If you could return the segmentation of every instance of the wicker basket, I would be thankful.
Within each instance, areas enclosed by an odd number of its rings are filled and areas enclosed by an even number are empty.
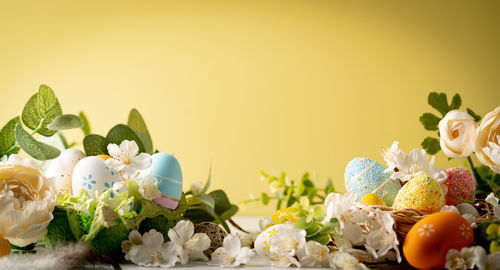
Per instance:
[[[403,240],[413,225],[421,219],[429,214],[425,212],[415,209],[411,208],[403,209],[396,210],[391,207],[381,206],[368,206],[373,209],[378,209],[389,212],[393,218],[395,222],[395,230],[398,235]],[[479,216],[476,221],[476,223],[487,221],[491,221],[495,218],[493,210],[493,205],[490,204],[483,199],[476,199],[472,205],[478,210]]]

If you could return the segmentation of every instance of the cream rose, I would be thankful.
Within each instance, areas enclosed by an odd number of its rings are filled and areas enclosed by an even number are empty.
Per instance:
[[[11,243],[18,246],[24,246],[39,241],[47,232],[47,227],[53,217],[52,213],[55,207],[57,195],[53,181],[47,180],[37,167],[33,160],[23,158],[17,155],[11,155],[7,162],[0,162],[0,234]]]
[[[476,155],[480,161],[484,164],[488,166],[495,172],[500,174],[500,106],[494,110],[485,115],[480,124],[476,132],[474,142],[474,146]]]
[[[477,127],[476,123],[473,117],[466,113],[458,110],[454,110],[447,113],[445,117],[439,122],[440,142],[441,148],[446,155],[452,158],[466,158],[473,152],[474,148],[473,140],[476,127]]]

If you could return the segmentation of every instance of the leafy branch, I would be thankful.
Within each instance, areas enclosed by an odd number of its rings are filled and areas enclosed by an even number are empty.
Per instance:
[[[0,157],[18,153],[21,149],[34,158],[40,160],[47,160],[55,158],[60,154],[60,150],[52,146],[35,139],[34,135],[37,134],[47,137],[57,134],[63,142],[67,142],[61,132],[63,130],[82,127],[82,122],[78,116],[71,114],[62,114],[62,109],[56,96],[52,89],[46,85],[40,85],[38,92],[32,96],[26,103],[20,116],[17,116],[10,120],[0,131]]]

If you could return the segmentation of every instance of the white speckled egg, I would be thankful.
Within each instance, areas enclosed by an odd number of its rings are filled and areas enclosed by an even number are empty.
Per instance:
[[[85,157],[85,155],[82,151],[75,149],[66,149],[55,159],[51,161],[51,162],[44,175],[49,178],[50,177],[55,179],[57,191],[60,194],[64,192],[71,194],[72,192],[72,177],[74,168],[79,161]]]
[[[97,190],[100,194],[109,189],[111,189],[114,183],[123,182],[123,180],[119,174],[114,170],[105,165],[105,160],[95,156],[90,156],[80,160],[76,165],[73,172],[72,181],[72,190],[74,195],[78,194],[82,188],[93,198],[95,199]],[[111,193],[110,197],[114,197],[115,193]]]
[[[270,227],[266,229],[258,235],[255,241],[254,246],[255,251],[260,255],[270,260],[270,241],[279,233],[292,234],[296,233],[295,224],[278,224]]]
[[[159,190],[162,194],[162,197],[154,199],[153,201],[162,207],[167,210],[175,210],[179,205],[182,194],[182,187],[183,179],[180,165],[177,159],[172,155],[160,152],[152,155],[152,163],[151,167],[141,172],[143,174],[151,173],[158,181],[159,186]]]
[[[399,180],[390,178],[390,173],[385,172],[386,168],[381,164],[371,159],[358,157],[350,161],[346,167],[344,176],[346,191],[356,193],[357,197],[356,201],[360,201],[367,193],[373,193],[381,197],[387,206],[392,206],[394,200],[398,192],[401,188],[401,184]]]

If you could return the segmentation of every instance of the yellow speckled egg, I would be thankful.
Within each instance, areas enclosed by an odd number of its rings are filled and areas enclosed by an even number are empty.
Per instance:
[[[270,241],[279,233],[285,233],[285,234],[289,233],[291,234],[296,232],[295,225],[293,224],[277,224],[279,225],[274,225],[268,228],[259,234],[255,241],[254,246],[255,251],[260,255],[265,258],[270,259],[271,254],[270,251]]]
[[[417,176],[413,178],[400,189],[395,199],[393,207],[396,209],[412,208],[429,213],[438,211],[445,205],[445,200],[443,192],[439,184],[434,179],[424,175],[420,176]]]
[[[374,193],[367,193],[366,195],[361,198],[360,203],[363,203],[369,205],[379,205],[386,206],[386,204],[384,201],[384,200]]]

